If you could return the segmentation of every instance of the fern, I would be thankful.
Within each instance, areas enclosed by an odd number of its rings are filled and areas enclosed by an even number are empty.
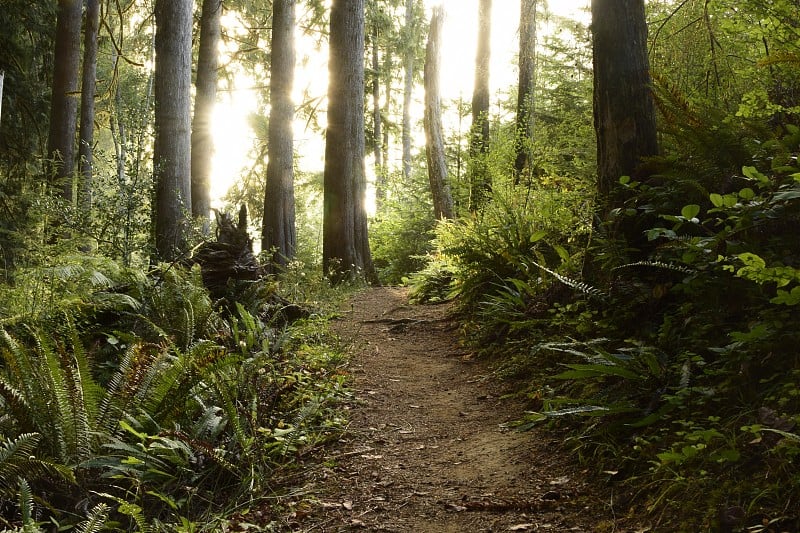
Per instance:
[[[76,529],[77,533],[98,533],[102,531],[106,528],[106,523],[110,509],[109,506],[104,503],[100,503],[90,510],[87,518],[85,521],[78,525]]]
[[[5,374],[0,381],[0,393],[23,432],[37,432],[43,436],[42,443],[48,453],[64,464],[71,464],[87,459],[96,447],[93,442],[94,420],[103,391],[91,376],[88,358],[79,340],[74,324],[68,320],[67,328],[72,341],[69,345],[62,343],[54,346],[35,330],[31,332],[32,349],[24,347],[4,330],[0,332],[0,352],[6,365]]]
[[[603,291],[584,282],[572,279],[532,260],[528,259],[529,263],[553,276],[556,279],[563,284],[573,289],[583,293],[590,297],[599,298],[608,298],[608,294]]]
[[[19,478],[18,483],[19,487],[18,491],[19,505],[22,521],[22,533],[41,533],[41,530],[36,523],[33,517],[34,509],[33,496],[31,488],[28,482],[24,478]]]
[[[660,269],[670,270],[686,274],[696,273],[696,270],[691,268],[662,261],[654,260],[648,260],[646,261],[639,261],[617,266],[612,268],[612,271],[615,271],[628,268],[642,267],[662,268]]]
[[[142,507],[134,503],[129,502],[124,499],[109,493],[98,493],[98,495],[107,499],[117,504],[117,512],[130,517],[137,528],[135,533],[151,533],[153,530],[148,523]]]
[[[42,479],[51,480],[58,480],[66,482],[74,482],[75,478],[73,472],[70,468],[47,461],[38,459],[35,456],[41,436],[36,433],[25,433],[0,443],[0,499],[6,498],[11,499],[15,493],[19,477],[34,481]]]

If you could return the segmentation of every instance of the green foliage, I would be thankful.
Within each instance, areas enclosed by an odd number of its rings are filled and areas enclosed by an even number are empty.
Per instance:
[[[9,299],[0,338],[0,490],[0,497],[16,499],[20,475],[28,481],[41,511],[62,526],[87,531],[121,528],[145,531],[190,527],[197,520],[204,522],[237,500],[252,501],[254,486],[268,490],[278,469],[339,431],[343,423],[332,407],[344,393],[341,350],[325,331],[324,318],[290,327],[281,309],[298,305],[277,295],[279,291],[317,301],[306,286],[289,292],[270,280],[254,283],[241,292],[233,314],[221,315],[210,300],[197,269],[187,270],[176,265],[161,265],[149,275],[92,257],[56,256],[47,265],[18,273],[16,286],[2,288]],[[80,518],[70,511],[80,500],[93,511]],[[36,305],[24,301],[24,295],[38,293]]]
[[[421,269],[425,263],[424,256],[430,251],[435,223],[427,184],[421,180],[419,175],[414,175],[411,183],[404,186],[397,185],[391,189],[382,204],[380,212],[370,227],[370,241],[373,260],[382,282],[390,284],[398,284],[408,275]],[[395,183],[399,181],[396,176],[391,182]]]
[[[498,307],[514,309],[524,313],[531,303],[530,294],[551,290],[554,278],[546,272],[572,272],[581,266],[575,261],[589,229],[589,220],[575,207],[581,204],[582,192],[511,189],[496,189],[492,202],[483,212],[472,217],[439,223],[435,244],[439,253],[424,271],[412,279],[412,297],[448,298],[457,295],[460,310],[474,327],[478,337],[485,334],[499,338],[515,327],[504,313],[498,312]]]
[[[32,481],[47,480],[69,482],[75,482],[74,473],[69,469],[49,461],[37,459],[35,455],[40,441],[40,435],[35,433],[21,433],[16,438],[4,440],[0,445],[0,497],[7,499],[12,499],[19,485],[19,478]]]
[[[59,315],[64,312],[89,314],[116,309],[138,310],[140,301],[118,290],[129,280],[130,273],[114,262],[99,256],[84,254],[62,254],[48,257],[44,249],[43,257],[33,266],[15,269],[13,284],[0,286],[3,304],[0,308],[0,320],[7,325],[17,322],[60,321]]]
[[[70,325],[68,333],[72,341],[54,343],[39,333],[32,332],[30,341],[34,348],[29,348],[14,338],[5,330],[0,331],[0,354],[4,363],[0,380],[0,395],[7,410],[13,417],[7,421],[9,430],[17,434],[36,432],[41,438],[41,451],[61,464],[72,465],[88,458],[95,447],[96,438],[94,423],[98,413],[102,390],[90,374],[90,362],[84,349],[76,340],[74,325]]]

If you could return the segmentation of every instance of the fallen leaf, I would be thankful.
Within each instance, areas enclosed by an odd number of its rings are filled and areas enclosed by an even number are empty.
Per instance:
[[[535,525],[530,523],[529,523],[525,523],[523,524],[519,524],[511,526],[508,530],[511,531],[525,531],[530,529]]]
[[[449,503],[448,502],[445,506],[446,509],[450,511],[457,512],[462,512],[467,510],[467,507],[455,504]]]
[[[328,509],[341,508],[342,504],[334,502],[322,502],[322,505],[323,509]]]
[[[352,501],[345,501],[342,503],[342,507],[347,510],[351,510],[353,509],[353,505]]]

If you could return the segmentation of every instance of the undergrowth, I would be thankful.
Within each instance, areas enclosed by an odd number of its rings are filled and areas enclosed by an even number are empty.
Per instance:
[[[2,287],[4,306],[0,331],[0,525],[9,531],[77,530],[85,531],[216,531],[227,515],[238,512],[263,498],[274,498],[284,490],[284,479],[303,456],[339,433],[344,423],[335,407],[346,393],[343,349],[327,329],[327,311],[309,304],[337,295],[313,295],[300,286],[305,275],[297,264],[280,280],[263,279],[245,288],[233,310],[210,299],[196,267],[188,270],[176,265],[162,265],[146,274],[91,256],[55,257],[46,265],[18,271],[13,284]],[[303,312],[287,321],[286,306],[302,308]]]
[[[412,278],[412,293],[419,299],[456,298],[466,340],[496,364],[498,376],[522,383],[519,394],[529,402],[529,413],[518,423],[521,429],[543,426],[568,432],[567,444],[614,493],[625,493],[614,513],[646,517],[658,526],[682,530],[796,530],[800,525],[800,478],[794,465],[800,455],[799,337],[793,320],[800,300],[800,265],[795,230],[800,220],[800,169],[795,165],[800,129],[787,125],[779,136],[764,143],[740,141],[741,149],[759,147],[733,177],[709,170],[716,162],[702,159],[707,135],[684,140],[684,150],[698,155],[680,162],[665,158],[648,163],[659,172],[643,183],[622,176],[617,193],[623,204],[592,230],[573,196],[561,195],[520,205],[519,194],[500,197],[482,216],[440,224],[428,267]],[[702,167],[702,173],[691,174],[692,161]]]

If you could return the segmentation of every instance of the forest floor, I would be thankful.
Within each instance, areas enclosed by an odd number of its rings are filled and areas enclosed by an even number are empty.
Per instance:
[[[305,486],[283,502],[286,513],[280,521],[290,531],[326,532],[358,530],[400,532],[568,531],[646,531],[650,529],[631,526],[613,515],[615,494],[610,488],[593,485],[575,457],[547,429],[519,432],[509,426],[523,414],[524,404],[504,397],[486,362],[474,359],[458,342],[457,324],[448,317],[449,305],[409,305],[404,288],[373,288],[358,294],[332,327],[351,348],[352,400],[347,407],[349,424],[339,443],[325,450],[325,456],[303,476]]]

